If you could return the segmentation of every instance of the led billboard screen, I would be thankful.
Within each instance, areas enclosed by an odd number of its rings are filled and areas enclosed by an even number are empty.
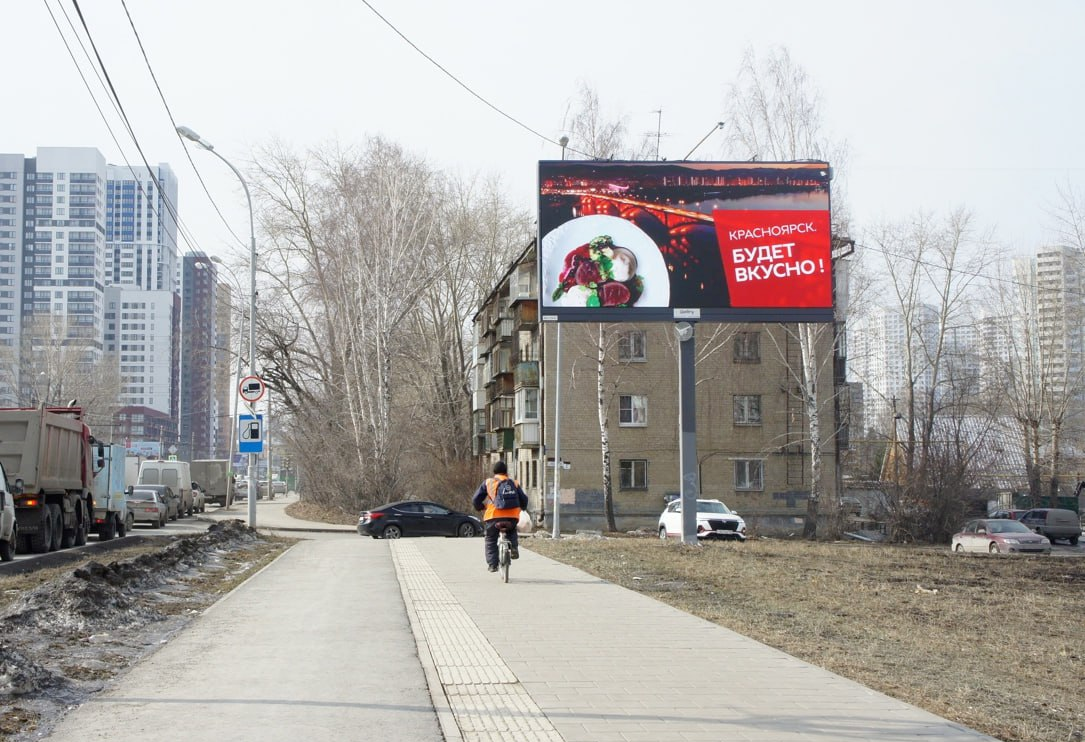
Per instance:
[[[541,313],[544,320],[601,322],[690,319],[743,322],[832,321],[832,281],[829,189],[830,169],[827,163],[544,161],[539,163],[539,269]]]

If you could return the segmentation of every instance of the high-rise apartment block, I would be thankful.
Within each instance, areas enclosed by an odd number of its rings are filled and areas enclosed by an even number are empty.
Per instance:
[[[177,179],[167,163],[151,167],[108,165],[98,149],[82,147],[40,147],[33,158],[18,154],[0,155],[0,405],[63,403],[70,395],[72,370],[101,369],[103,384],[113,377],[117,398],[107,421],[115,439],[159,441],[164,451],[185,449],[185,454],[213,455],[217,433],[216,421],[227,385],[215,376],[227,368],[220,325],[226,319],[225,344],[229,345],[229,310],[220,310],[215,267],[203,253],[185,259],[184,281],[191,283],[182,294],[178,242]]]

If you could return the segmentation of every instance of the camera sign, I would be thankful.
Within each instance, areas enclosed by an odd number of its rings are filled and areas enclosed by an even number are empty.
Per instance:
[[[259,376],[247,376],[240,381],[239,388],[239,393],[242,399],[248,402],[256,402],[262,398],[266,389],[264,382]]]

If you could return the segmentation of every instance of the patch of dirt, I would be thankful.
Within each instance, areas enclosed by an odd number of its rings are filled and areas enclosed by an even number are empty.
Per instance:
[[[216,600],[280,554],[293,541],[259,534],[238,520],[215,523],[203,535],[182,537],[153,546],[141,545],[109,552],[114,561],[104,564],[91,558],[73,568],[45,570],[0,578],[0,738],[17,742],[38,738],[49,731],[69,707],[76,706],[143,657],[150,654]]]
[[[301,499],[286,506],[284,513],[290,516],[302,520],[314,522],[353,526],[357,524],[359,515],[355,512],[348,512],[338,508],[315,504]]]
[[[946,548],[760,540],[690,546],[648,538],[524,537],[522,546],[682,609],[894,697],[1008,742],[1059,742],[1085,739],[1085,695],[1081,690],[1085,667],[1080,615],[1085,601],[1085,556],[955,555]]]

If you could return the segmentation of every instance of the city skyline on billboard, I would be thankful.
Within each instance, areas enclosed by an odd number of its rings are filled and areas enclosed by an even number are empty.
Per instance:
[[[661,321],[681,319],[745,322],[832,321],[832,275],[829,182],[832,173],[827,162],[751,162],[539,161],[539,271],[541,315],[547,321]]]

